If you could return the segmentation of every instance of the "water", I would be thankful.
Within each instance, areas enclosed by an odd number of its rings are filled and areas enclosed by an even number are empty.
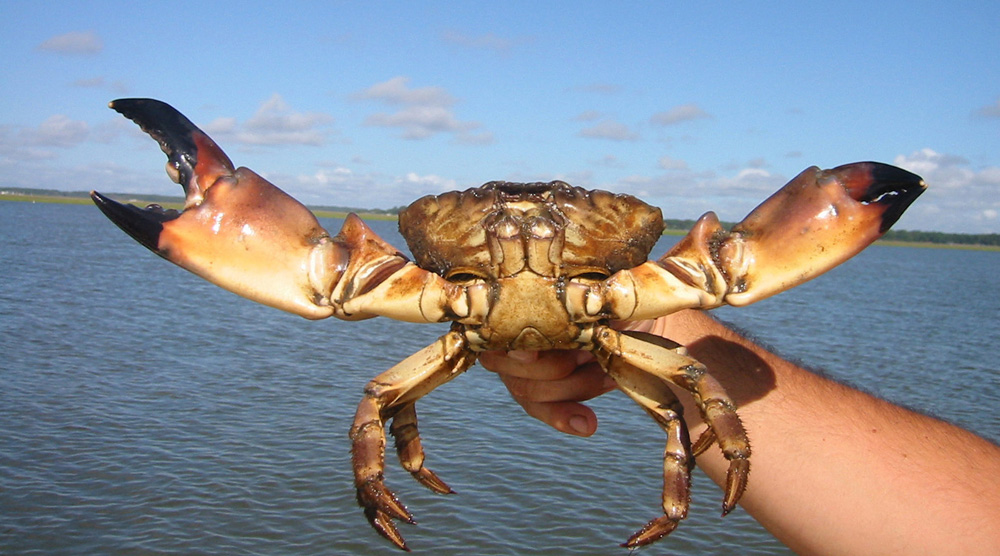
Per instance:
[[[156,258],[115,229],[94,207],[0,202],[0,554],[397,554],[370,530],[354,500],[346,435],[364,382],[443,333],[443,326],[402,324],[388,320],[311,322],[245,301]],[[414,482],[391,461],[388,479],[420,523],[402,530],[414,552],[428,554],[626,554],[616,545],[658,512],[663,434],[644,413],[621,395],[611,394],[593,402],[602,426],[590,440],[564,436],[523,415],[493,375],[476,368],[425,398],[419,406],[428,462],[459,494],[436,496]],[[818,280],[748,308],[717,311],[785,354],[899,403],[950,420],[995,440],[1000,439],[1000,387],[994,355],[1000,299],[993,286],[1000,271],[1000,253],[875,247]],[[642,553],[779,554],[788,552],[741,510],[719,518],[720,490],[697,471],[691,515],[673,535]],[[380,234],[402,247],[390,223],[375,222]]]

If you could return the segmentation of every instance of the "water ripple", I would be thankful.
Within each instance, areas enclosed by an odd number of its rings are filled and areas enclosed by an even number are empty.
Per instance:
[[[445,329],[376,319],[357,323],[304,321],[239,299],[148,255],[88,207],[0,203],[0,270],[0,333],[3,355],[0,396],[0,554],[397,554],[367,526],[354,498],[347,433],[362,387],[370,378],[435,339]],[[420,522],[402,529],[415,552],[429,554],[623,554],[617,545],[658,512],[663,433],[623,395],[608,395],[592,402],[603,424],[593,439],[570,438],[526,417],[491,374],[475,369],[420,402],[421,425],[430,466],[459,492],[451,497],[428,493],[391,460],[387,478]],[[997,335],[998,296],[982,296],[1000,270],[997,254],[873,248],[827,277],[755,306],[722,313],[784,351],[795,353],[841,379],[867,386],[890,398],[958,422],[997,440],[1000,415],[980,408],[1000,406],[993,343]],[[742,511],[720,518],[721,490],[696,472],[690,519],[649,553],[779,554],[788,552]],[[940,266],[964,269],[962,288],[945,283]],[[380,234],[398,244],[394,231],[378,223]],[[910,280],[884,282],[884,276],[908,276]]]

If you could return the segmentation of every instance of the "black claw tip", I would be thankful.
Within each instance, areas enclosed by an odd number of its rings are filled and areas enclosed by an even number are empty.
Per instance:
[[[917,197],[926,189],[926,185],[921,177],[899,167],[877,162],[861,162],[840,166],[828,172],[835,175],[848,190],[851,197],[862,204],[877,206],[882,210],[879,233],[883,233],[890,228]]]
[[[204,133],[182,114],[170,105],[159,100],[142,98],[115,99],[108,106],[131,120],[160,144],[161,150],[167,155],[170,165],[176,170],[180,183],[187,194],[187,188],[193,176],[198,159],[198,150],[195,140],[196,135],[204,135]]]
[[[882,217],[880,233],[887,231],[902,215],[905,211],[926,189],[926,185],[921,177],[906,170],[887,164],[872,162],[872,184],[869,189],[868,195],[871,200],[870,203],[881,204],[886,207]]]
[[[133,205],[119,203],[95,191],[91,191],[91,198],[100,210],[116,225],[137,241],[150,250],[164,256],[158,245],[164,223],[174,219],[180,215],[177,211],[163,209],[152,205],[146,209],[142,209]]]

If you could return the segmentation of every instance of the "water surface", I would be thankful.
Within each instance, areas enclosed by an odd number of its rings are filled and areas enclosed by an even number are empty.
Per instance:
[[[257,305],[216,288],[146,252],[89,206],[0,202],[0,554],[397,554],[370,530],[354,500],[347,433],[362,387],[370,378],[437,338],[447,327],[398,323],[385,319],[311,322]],[[391,461],[388,479],[420,523],[402,530],[416,554],[626,554],[616,545],[658,512],[663,432],[625,397],[615,393],[592,402],[601,420],[600,432],[587,440],[560,434],[524,415],[492,374],[477,367],[420,402],[421,429],[430,465],[459,493],[440,497],[420,487]],[[892,400],[963,425],[997,441],[1000,436],[1000,391],[995,356],[1000,300],[994,285],[1000,270],[1000,253],[875,246],[822,278],[754,306],[716,312],[787,355]],[[697,471],[691,515],[673,535],[642,553],[779,554],[788,552],[741,510],[719,518],[721,491]],[[392,223],[374,222],[381,235],[402,248]]]

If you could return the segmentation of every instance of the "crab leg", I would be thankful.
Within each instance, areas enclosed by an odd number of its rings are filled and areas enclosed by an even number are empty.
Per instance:
[[[453,490],[434,473],[423,465],[425,457],[419,435],[415,407],[415,402],[401,408],[393,417],[390,432],[394,437],[396,450],[402,465],[419,482],[431,490],[441,494],[454,494]]]
[[[652,415],[669,434],[665,458],[664,517],[654,519],[629,539],[624,545],[631,547],[651,543],[669,533],[686,514],[686,485],[671,485],[669,481],[679,481],[682,473],[687,473],[693,463],[689,441],[685,434],[674,432],[673,427],[684,428],[680,412],[673,409],[676,399],[664,383],[673,383],[691,393],[702,415],[718,442],[726,459],[730,462],[723,502],[723,516],[733,509],[745,490],[749,473],[750,446],[745,430],[729,397],[720,384],[707,373],[704,365],[687,356],[683,348],[672,342],[649,334],[617,331],[607,326],[595,326],[593,351],[598,360],[624,391]]]
[[[380,315],[416,322],[439,322],[447,316],[467,317],[469,309],[465,291],[433,273],[418,268],[353,214],[348,216],[340,233],[332,237],[305,206],[248,168],[236,168],[214,141],[174,108],[153,99],[119,99],[109,106],[132,120],[157,141],[168,158],[167,174],[185,189],[184,210],[166,210],[154,205],[144,209],[119,203],[95,191],[90,195],[106,216],[137,241],[160,256],[228,290],[258,302],[312,319],[334,316],[350,321]]]
[[[653,519],[628,539],[622,546],[632,548],[652,543],[673,531],[682,519],[687,517],[690,495],[690,473],[694,465],[686,423],[683,418],[683,410],[678,400],[662,378],[643,371],[624,361],[621,357],[610,355],[602,364],[621,389],[659,423],[667,435],[667,440],[663,460],[663,485],[662,502],[664,515]]]
[[[384,484],[385,420],[402,414],[403,421],[398,431],[411,421],[415,428],[415,414],[411,407],[416,400],[463,372],[475,362],[475,356],[468,348],[466,340],[460,332],[453,330],[425,348],[370,381],[366,387],[364,397],[359,405],[350,434],[352,442],[352,458],[358,502],[373,528],[401,549],[408,550],[402,537],[392,519],[413,523],[412,515]],[[439,490],[427,482],[444,485],[433,473],[423,471],[422,458],[411,459],[407,456],[410,466],[420,465],[415,473],[404,460],[404,463],[419,481],[434,490]],[[413,437],[405,442],[404,451],[420,448],[412,445],[417,433],[413,428]]]
[[[710,309],[725,304],[741,306],[766,298],[820,275],[855,255],[881,236],[927,187],[919,176],[893,166],[872,162],[861,162],[823,171],[815,167],[805,170],[759,206],[729,232],[723,229],[714,213],[705,214],[686,236],[661,258],[615,274],[589,294],[588,313],[632,320],[654,318],[688,308]]]

